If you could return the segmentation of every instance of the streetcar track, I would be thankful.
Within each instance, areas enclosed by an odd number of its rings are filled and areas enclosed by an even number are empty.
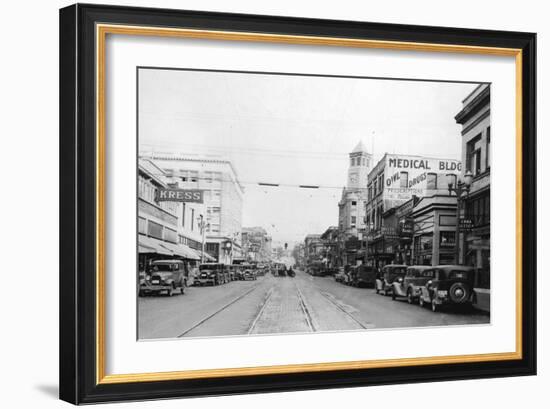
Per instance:
[[[305,319],[306,322],[311,331],[312,332],[316,332],[317,330],[313,324],[313,321],[308,308],[305,302],[305,299],[301,291],[296,283],[294,283],[297,291],[299,302],[300,305],[303,313],[304,313]]]
[[[258,286],[254,286],[248,290],[231,301],[222,307],[206,317],[201,320],[177,336],[177,338],[181,338],[204,323],[220,313],[253,291],[258,288]]]
[[[262,315],[274,291],[275,286],[272,286],[269,291],[268,291],[261,307],[258,313],[252,323],[247,332],[247,334],[251,334],[260,318]]]
[[[374,325],[370,324],[365,324],[355,317],[330,297],[328,296],[323,292],[318,290],[319,294],[320,294],[327,300],[345,314],[361,327],[361,328],[366,329],[370,329],[374,327]]]

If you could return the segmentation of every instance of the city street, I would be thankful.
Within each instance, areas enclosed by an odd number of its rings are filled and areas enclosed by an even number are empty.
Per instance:
[[[434,313],[427,308],[408,304],[403,300],[394,301],[389,297],[377,295],[373,289],[351,287],[335,282],[333,277],[314,277],[298,270],[295,277],[274,277],[270,273],[253,281],[236,281],[213,287],[187,287],[185,295],[170,296],[138,297],[139,323],[139,339],[243,335],[253,334],[357,330],[425,326],[439,326],[489,323],[489,315],[473,309],[461,310],[450,309]]]

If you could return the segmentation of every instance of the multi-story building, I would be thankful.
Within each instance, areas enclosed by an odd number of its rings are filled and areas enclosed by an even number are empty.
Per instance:
[[[448,195],[448,183],[455,183],[462,167],[461,161],[452,159],[441,159],[409,155],[390,154],[386,153],[371,171],[368,176],[367,191],[367,199],[365,209],[365,223],[367,230],[366,241],[368,249],[367,263],[379,267],[395,260],[395,254],[394,247],[400,235],[397,229],[396,221],[391,209],[397,208],[410,200],[415,196],[420,197],[438,195]]]
[[[339,235],[339,231],[337,226],[330,226],[321,236],[324,246],[323,255],[326,262],[326,267],[332,268],[340,266],[339,240],[338,239]]]
[[[250,261],[258,261],[263,262],[271,260],[272,250],[272,238],[263,227],[243,227],[241,235],[242,245],[242,250],[244,258]]]
[[[469,223],[463,223],[469,227],[462,231],[459,238],[459,243],[461,247],[459,254],[459,263],[474,266],[488,271],[490,267],[490,179],[491,157],[490,88],[490,84],[481,84],[468,95],[462,102],[463,108],[455,117],[456,122],[462,126],[462,160],[465,165],[463,170],[471,172],[473,177],[468,194],[461,198],[462,210],[461,217]]]
[[[144,270],[148,260],[160,257],[177,257],[189,260],[199,260],[201,253],[200,232],[194,230],[187,221],[191,212],[196,213],[198,217],[204,213],[204,207],[196,203],[190,204],[186,207],[184,203],[157,200],[157,189],[171,187],[171,182],[165,172],[151,161],[140,159],[138,169],[138,248],[140,270]]]
[[[304,254],[305,260],[307,264],[316,261],[322,261],[323,257],[324,244],[320,234],[310,234],[305,237],[304,244],[305,242]]]
[[[206,214],[201,218],[197,215],[191,215],[192,223],[199,223],[204,222],[205,230],[206,251],[219,262],[230,264],[233,258],[241,255],[242,210],[244,189],[231,162],[221,157],[178,154],[173,153],[143,152],[139,156],[153,160],[156,165],[164,171],[171,180],[177,181],[179,187],[189,189],[199,189],[204,191],[204,202],[206,209]]]
[[[341,254],[339,265],[356,264],[356,258],[363,258],[357,245],[361,240],[365,232],[365,206],[367,198],[367,194],[366,187],[368,179],[368,175],[372,164],[372,155],[368,153],[363,143],[359,142],[349,155],[349,164],[347,181],[347,185],[343,188],[341,198],[338,205],[339,211],[338,228]]]

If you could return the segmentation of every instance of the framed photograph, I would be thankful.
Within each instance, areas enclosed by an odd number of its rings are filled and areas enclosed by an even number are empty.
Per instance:
[[[76,404],[112,401],[299,390],[536,374],[536,305],[535,34],[527,33],[124,7],[74,5],[60,10],[60,398]]]

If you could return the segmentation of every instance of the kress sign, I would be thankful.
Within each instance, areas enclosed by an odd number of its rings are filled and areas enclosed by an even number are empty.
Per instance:
[[[184,189],[162,188],[157,190],[156,195],[156,200],[160,202],[161,201],[186,202],[199,203],[203,203],[203,190],[191,189]]]

